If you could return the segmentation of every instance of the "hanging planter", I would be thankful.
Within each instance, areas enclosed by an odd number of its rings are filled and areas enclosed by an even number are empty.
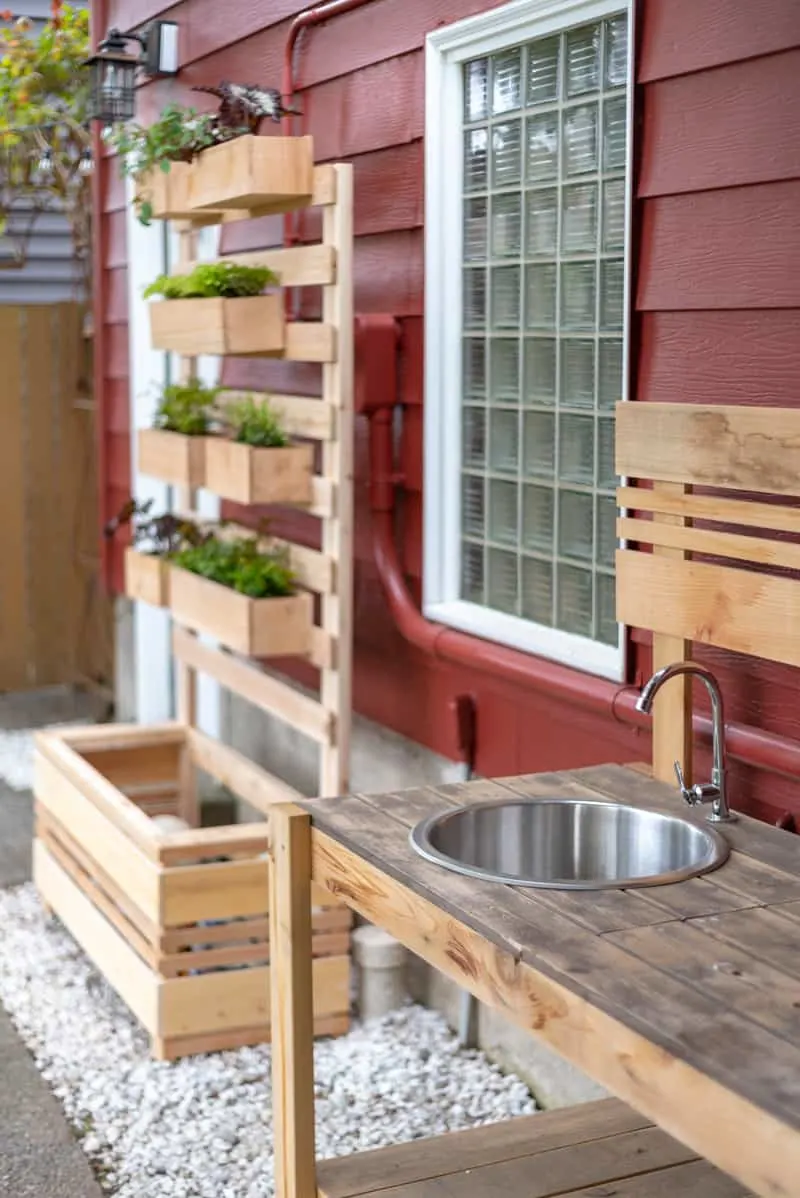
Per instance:
[[[277,275],[265,268],[241,266],[231,263],[198,264],[188,275],[162,276],[145,290],[144,297],[161,296],[161,300],[150,305],[151,337],[154,348],[194,356],[202,354],[226,355],[280,353],[285,345],[285,311],[280,293],[262,294],[265,287],[278,283]]]
[[[189,545],[172,555],[169,584],[170,609],[176,621],[189,628],[216,638],[224,645],[246,656],[263,657],[304,655],[309,652],[313,625],[313,599],[310,593],[295,591],[294,576],[281,552],[261,552],[256,538],[234,538],[227,540],[209,535],[197,545]]]
[[[245,505],[274,503],[306,505],[311,502],[314,460],[312,445],[293,444],[283,431],[279,421],[267,402],[258,403],[251,396],[238,402],[229,404],[222,415],[229,435],[208,437],[205,441],[205,484],[209,490],[222,497]]]
[[[139,430],[137,437],[138,469],[144,474],[184,487],[195,488],[204,486],[205,470],[205,439],[211,428],[212,412],[220,389],[206,386],[198,379],[190,379],[186,383],[174,384],[164,387],[155,416],[153,428]]]
[[[202,151],[193,165],[190,187],[190,202],[193,210],[226,209],[246,209],[267,212],[272,208],[278,212],[311,204],[314,181],[314,162],[313,139],[309,137],[252,136],[248,134]]]
[[[124,573],[124,583],[125,595],[130,599],[144,602],[153,606],[164,608],[169,606],[169,567],[166,559],[155,552],[144,552],[129,545],[125,552]]]

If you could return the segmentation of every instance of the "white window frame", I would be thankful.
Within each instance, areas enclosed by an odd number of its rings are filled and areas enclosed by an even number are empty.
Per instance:
[[[423,611],[426,617],[476,636],[548,658],[603,677],[621,681],[625,673],[625,630],[621,625],[618,646],[611,646],[460,599],[461,349],[461,275],[463,208],[463,63],[540,38],[628,11],[627,141],[622,399],[629,398],[630,266],[630,233],[632,180],[634,17],[632,0],[513,0],[501,7],[432,32],[426,37],[425,186],[425,362]]]

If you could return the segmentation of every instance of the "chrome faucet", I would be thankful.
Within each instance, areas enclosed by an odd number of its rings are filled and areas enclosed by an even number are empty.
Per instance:
[[[713,822],[732,822],[737,816],[729,809],[726,792],[725,748],[724,743],[725,730],[722,694],[717,680],[713,674],[703,666],[690,661],[675,663],[664,667],[655,673],[644,687],[636,704],[637,710],[647,713],[651,711],[654,698],[663,684],[674,677],[686,674],[695,675],[703,681],[711,697],[713,729],[713,762],[711,782],[687,786],[681,763],[676,760],[674,767],[680,790],[685,802],[691,806],[711,803],[711,811],[706,818]]]

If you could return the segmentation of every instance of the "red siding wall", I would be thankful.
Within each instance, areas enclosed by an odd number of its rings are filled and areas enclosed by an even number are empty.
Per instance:
[[[800,63],[800,5],[788,0],[730,0],[644,0],[638,15],[637,235],[634,340],[634,398],[796,403],[800,337],[800,94],[794,82]],[[487,0],[372,0],[367,6],[302,34],[296,59],[302,106],[319,160],[352,159],[355,168],[356,306],[359,312],[390,312],[402,321],[401,401],[404,409],[400,458],[405,472],[401,527],[403,561],[413,591],[419,597],[421,566],[423,225],[424,35],[435,27],[496,6]],[[356,706],[360,712],[447,755],[455,755],[455,728],[448,701],[468,691],[478,699],[478,770],[494,774],[647,756],[648,740],[612,719],[583,714],[552,699],[433,661],[407,645],[391,624],[372,562],[366,487],[366,427],[357,421]],[[216,0],[185,0],[168,8],[156,0],[109,0],[107,22],[126,28],[160,14],[181,22],[183,69],[179,85],[150,84],[141,96],[144,114],[190,85],[232,78],[279,85],[289,20],[305,6],[298,0],[243,0],[227,7]],[[112,171],[103,176],[106,299],[104,358],[110,511],[128,490],[127,353],[122,191]],[[729,697],[730,718],[794,736],[799,732],[795,674],[750,660],[714,653]],[[316,384],[315,368],[229,360],[225,375],[229,384],[304,391]],[[800,797],[789,783],[739,770],[734,798],[768,815],[800,804]],[[280,242],[280,222],[269,219],[228,227],[223,235],[226,250],[258,248]],[[649,652],[643,637],[635,637],[632,676],[647,669]],[[311,217],[302,231],[311,240],[318,231]]]

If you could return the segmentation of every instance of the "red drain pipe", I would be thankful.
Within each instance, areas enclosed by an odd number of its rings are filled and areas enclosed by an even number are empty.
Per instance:
[[[631,727],[650,728],[650,717],[636,710],[637,689],[622,686],[516,650],[471,636],[427,620],[418,609],[406,585],[394,538],[394,497],[397,480],[393,465],[392,408],[381,407],[365,411],[369,421],[370,477],[374,557],[391,613],[401,633],[411,644],[434,657],[545,694],[586,711],[612,717]],[[726,747],[728,756],[746,765],[795,779],[800,778],[800,743],[747,725],[728,723],[726,727]],[[702,741],[711,742],[712,724],[708,716],[694,715],[693,730]]]

